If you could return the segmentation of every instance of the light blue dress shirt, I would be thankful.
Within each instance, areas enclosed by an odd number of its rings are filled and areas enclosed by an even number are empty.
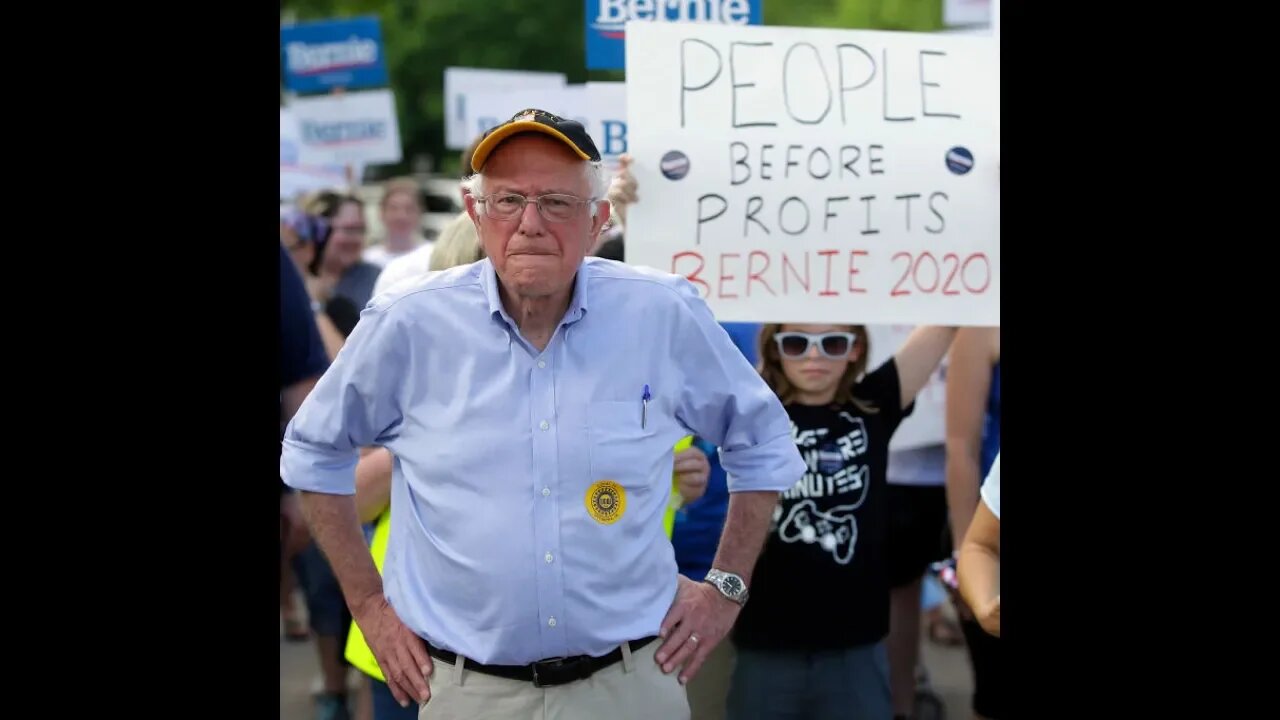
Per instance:
[[[805,472],[783,406],[734,345],[690,283],[678,276],[589,257],[576,275],[572,302],[544,352],[525,341],[500,301],[495,270],[489,260],[436,273],[372,299],[341,352],[290,423],[284,441],[280,476],[294,489],[352,495],[359,447],[382,444],[395,455],[391,497],[391,532],[384,567],[384,592],[403,622],[433,644],[483,663],[523,664],[552,657],[608,653],[624,641],[656,634],[677,590],[677,567],[661,522],[672,484],[673,446],[683,435],[696,434],[720,447],[730,491],[783,491]],[[623,489],[614,521],[601,522],[588,512],[589,489],[607,479]],[[641,406],[645,384],[651,391],[646,413]]]

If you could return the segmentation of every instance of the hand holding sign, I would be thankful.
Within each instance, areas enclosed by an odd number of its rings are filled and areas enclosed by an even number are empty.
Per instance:
[[[613,206],[613,210],[621,224],[626,225],[626,214],[628,207],[638,201],[637,182],[630,169],[632,159],[630,155],[625,154],[619,157],[619,169],[612,181],[606,197]]]

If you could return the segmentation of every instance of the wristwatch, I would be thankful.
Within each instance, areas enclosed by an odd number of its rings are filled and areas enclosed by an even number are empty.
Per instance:
[[[710,569],[707,574],[704,581],[710,584],[726,597],[740,605],[744,605],[748,597],[748,590],[743,579],[737,574],[716,569]]]

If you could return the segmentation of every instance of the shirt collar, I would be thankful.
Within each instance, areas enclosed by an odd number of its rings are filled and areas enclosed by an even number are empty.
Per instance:
[[[480,270],[480,278],[488,303],[491,317],[501,319],[513,328],[517,325],[507,312],[502,303],[499,290],[499,281],[490,258],[486,257],[482,262]],[[587,280],[590,264],[584,261],[579,266],[575,275],[573,295],[560,324],[570,324],[579,320],[585,316],[588,307]]]

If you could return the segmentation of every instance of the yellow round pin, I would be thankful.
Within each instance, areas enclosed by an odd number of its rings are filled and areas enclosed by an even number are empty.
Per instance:
[[[602,524],[611,524],[617,521],[625,513],[626,501],[625,490],[616,482],[609,480],[601,480],[591,485],[587,490],[585,498],[585,505],[590,515],[598,522]]]

